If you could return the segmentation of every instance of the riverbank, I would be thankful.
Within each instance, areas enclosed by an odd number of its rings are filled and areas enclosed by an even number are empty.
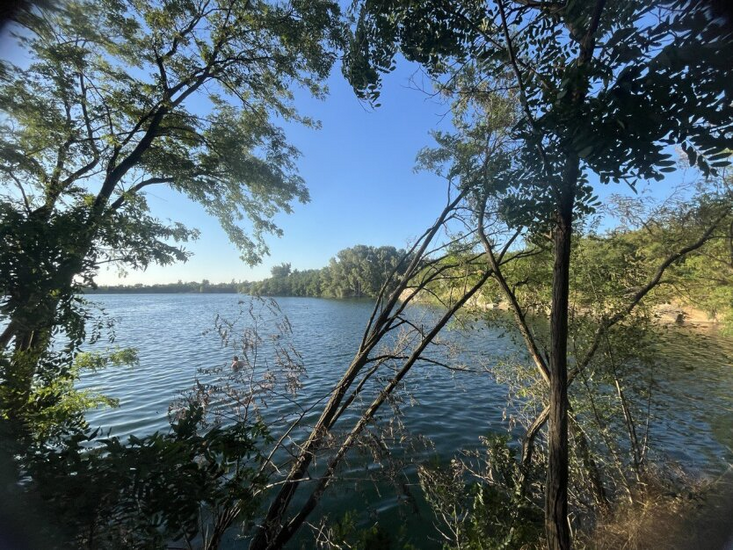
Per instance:
[[[615,550],[622,547],[631,550],[654,550],[662,548],[680,550],[733,550],[733,525],[730,520],[733,515],[733,470],[729,469],[727,473],[713,481],[705,481],[685,479],[667,480],[654,479],[646,484],[643,493],[633,495],[633,502],[625,502],[610,514],[600,519],[593,530],[587,533],[581,533],[577,547],[597,550]]]
[[[725,324],[726,316],[712,315],[705,311],[688,304],[676,301],[656,305],[652,309],[653,315],[661,325],[677,325],[702,328],[713,328]],[[506,301],[493,302],[486,300],[482,295],[474,295],[466,304],[466,308],[482,311],[509,311],[509,305]],[[433,294],[422,292],[412,298],[412,303],[427,304],[437,304],[438,302]],[[400,300],[404,301],[412,297],[415,292],[413,289],[406,289],[400,296]],[[447,302],[450,301],[450,296],[440,297]],[[549,315],[549,311],[545,312]]]

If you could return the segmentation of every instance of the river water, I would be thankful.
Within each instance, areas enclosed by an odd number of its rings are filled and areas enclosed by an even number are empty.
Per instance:
[[[167,412],[170,403],[183,390],[190,388],[199,369],[228,365],[236,350],[225,346],[213,328],[217,315],[234,320],[247,305],[249,297],[230,294],[142,294],[134,295],[95,295],[87,298],[100,306],[115,323],[115,343],[98,342],[95,347],[135,347],[141,360],[136,368],[118,367],[86,375],[78,386],[97,389],[106,395],[119,399],[120,408],[92,410],[87,417],[91,426],[110,430],[113,435],[143,435],[168,428]],[[733,460],[733,341],[707,332],[695,338],[668,338],[655,371],[656,389],[652,411],[651,442],[657,456],[676,461],[689,470],[713,476]],[[428,437],[434,446],[417,459],[448,461],[459,449],[476,449],[480,438],[492,431],[506,432],[509,428],[505,413],[507,390],[487,373],[458,373],[434,366],[418,365],[405,378],[412,398],[402,406],[404,422],[410,432]],[[326,395],[352,358],[372,309],[370,301],[331,300],[310,298],[278,298],[280,307],[292,326],[292,343],[301,355],[306,371],[299,399],[303,403],[312,403]],[[446,338],[468,350],[459,358],[469,366],[487,365],[487,357],[502,357],[515,351],[513,341],[494,329],[478,328],[451,330]],[[350,509],[363,509],[365,504],[386,524],[396,525],[393,512],[398,506],[394,492],[355,483],[341,488],[327,509],[333,513]],[[420,549],[438,545],[428,542],[428,527]],[[357,460],[353,467],[354,478],[364,463]],[[276,411],[287,403],[270,405]]]

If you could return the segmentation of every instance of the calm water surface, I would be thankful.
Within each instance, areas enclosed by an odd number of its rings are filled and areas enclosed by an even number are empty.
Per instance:
[[[234,320],[249,298],[230,294],[140,295],[93,295],[90,300],[99,304],[116,322],[114,346],[138,348],[140,365],[133,368],[116,368],[86,376],[80,386],[96,388],[120,401],[120,408],[90,411],[89,423],[119,435],[143,435],[168,427],[167,408],[180,391],[190,387],[199,368],[228,365],[235,351],[222,346],[219,336],[212,330],[217,315]],[[733,342],[714,335],[703,335],[692,350],[689,339],[669,339],[655,373],[658,389],[655,395],[651,442],[659,455],[675,460],[692,470],[712,474],[721,471],[733,458]],[[411,432],[428,436],[435,445],[434,454],[446,461],[460,448],[477,448],[480,436],[492,431],[506,431],[507,423],[503,416],[507,389],[494,382],[488,374],[457,374],[425,365],[413,368],[406,380],[416,401],[403,408],[405,423]],[[369,301],[343,301],[307,298],[281,298],[277,301],[293,327],[293,344],[302,356],[307,372],[300,399],[310,403],[326,394],[351,360],[373,306]],[[452,331],[449,336],[477,354],[475,358],[464,356],[468,363],[484,363],[482,349],[501,355],[512,352],[512,340],[488,329],[470,332]],[[331,505],[347,509],[361,508],[360,501],[367,499],[377,512],[388,512],[397,506],[394,495],[355,485]],[[394,525],[394,517],[385,521]]]

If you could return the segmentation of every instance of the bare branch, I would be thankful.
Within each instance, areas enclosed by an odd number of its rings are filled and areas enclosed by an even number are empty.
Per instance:
[[[494,253],[493,248],[486,235],[484,229],[485,206],[486,202],[482,198],[478,219],[479,236],[486,252],[486,256],[494,272],[494,276],[509,303],[519,330],[525,342],[528,351],[544,380],[549,386],[550,382],[549,369],[541,353],[530,328],[526,321],[526,316],[518,301],[514,292],[509,286],[501,271],[500,264]],[[518,229],[510,240],[510,244],[517,237],[522,229]],[[502,255],[507,251],[509,244],[502,250]]]
[[[346,453],[353,445],[360,434],[369,423],[374,415],[419,358],[426,347],[460,308],[476,293],[491,276],[492,270],[485,272],[475,285],[450,309],[443,316],[425,337],[402,367],[382,390],[361,417],[337,452],[331,459],[325,472],[321,477],[306,503],[302,507],[298,514],[284,527],[277,534],[272,540],[268,542],[268,547],[280,547],[289,540],[317,505],[323,493],[330,483],[336,468]]]
[[[508,28],[503,0],[497,0],[497,3],[501,17],[503,33],[506,41],[506,47],[512,68],[518,83],[520,100],[524,112],[528,122],[535,135],[536,141],[535,145],[542,160],[543,166],[550,183],[557,194],[556,186],[552,183],[553,179],[549,176],[553,175],[553,171],[542,144],[542,136],[530,108],[526,89],[514,49],[513,44]]]

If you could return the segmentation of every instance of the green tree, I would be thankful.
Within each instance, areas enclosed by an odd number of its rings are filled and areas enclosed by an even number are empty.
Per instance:
[[[291,273],[291,263],[282,263],[282,264],[271,267],[271,274],[273,278],[284,278],[288,277]]]
[[[0,7],[0,31],[4,31],[9,24],[16,23],[22,26],[26,26],[33,25],[36,21],[38,16],[37,13],[41,8],[48,9],[56,7],[56,2],[52,0],[9,0]],[[0,62],[0,70],[3,66]]]
[[[572,233],[576,219],[593,208],[595,200],[588,178],[594,172],[602,183],[625,182],[633,187],[638,179],[663,179],[664,173],[676,170],[668,146],[682,146],[695,166],[706,173],[725,163],[725,149],[731,147],[730,125],[733,118],[733,87],[724,60],[733,53],[730,35],[705,2],[697,0],[674,0],[606,2],[537,2],[530,0],[494,0],[490,2],[375,2],[367,0],[358,3],[358,23],[345,71],[360,96],[375,102],[379,96],[380,74],[393,70],[397,52],[422,65],[444,92],[473,98],[490,106],[489,98],[515,96],[519,105],[511,135],[514,141],[508,164],[488,171],[477,161],[466,167],[471,177],[462,182],[475,187],[478,200],[501,196],[500,213],[515,227],[531,227],[536,234],[551,233],[554,253],[553,282],[549,305],[551,330],[548,361],[537,361],[547,382],[549,393],[548,461],[545,512],[546,535],[551,550],[571,547],[567,516],[568,458],[568,323]]]
[[[574,524],[580,529],[627,500],[645,499],[647,487],[654,484],[664,464],[648,466],[650,403],[665,391],[654,383],[655,364],[666,365],[670,360],[662,351],[670,340],[684,338],[686,333],[658,323],[657,312],[673,296],[679,300],[682,285],[697,286],[686,267],[705,258],[709,263],[722,243],[727,242],[731,220],[731,197],[724,186],[708,182],[703,193],[677,192],[660,201],[611,197],[613,212],[623,218],[613,230],[599,234],[585,227],[576,229],[572,250],[572,274],[569,306],[570,416],[570,487],[572,516],[585,519]],[[454,547],[470,546],[469,541],[478,540],[493,548],[487,541],[498,536],[506,548],[540,547],[541,541],[533,531],[531,541],[524,540],[521,530],[532,525],[522,513],[522,507],[540,510],[544,499],[540,470],[546,467],[544,454],[532,454],[533,440],[548,410],[547,384],[531,357],[498,356],[492,374],[509,388],[509,415],[526,428],[522,453],[513,451],[507,456],[514,472],[508,482],[504,476],[477,474],[482,496],[497,490],[504,502],[492,500],[489,508],[473,506],[465,494],[446,500],[440,483],[423,486],[444,524],[455,535]],[[505,305],[512,311],[514,301],[528,321],[524,328],[540,354],[540,361],[545,361],[550,342],[549,331],[544,319],[552,293],[553,250],[543,242],[522,244],[523,257],[501,267],[481,291],[488,296],[503,295]],[[487,318],[492,325],[511,325],[503,330],[520,342],[527,337],[503,313],[486,312],[479,308],[473,313]],[[445,297],[453,289],[438,284],[432,291]],[[471,526],[483,524],[477,540]],[[497,457],[491,456],[486,465],[494,467]],[[465,478],[459,475],[452,482],[465,484]],[[502,292],[502,280],[511,291]],[[707,276],[698,282],[707,286]]]
[[[202,205],[219,222],[248,262],[255,262],[267,251],[264,234],[280,232],[272,220],[279,211],[289,212],[292,201],[308,201],[308,192],[295,167],[298,152],[288,143],[276,119],[314,125],[293,108],[291,87],[300,85],[319,98],[341,40],[340,11],[336,2],[209,0],[145,2],[134,0],[107,0],[103,2],[72,1],[62,10],[44,12],[28,32],[16,37],[31,59],[27,66],[9,66],[8,77],[0,86],[0,178],[4,186],[0,208],[0,284],[3,296],[0,311],[7,323],[0,337],[3,354],[0,377],[4,418],[28,418],[34,406],[33,391],[63,374],[70,359],[51,360],[50,338],[66,337],[70,355],[84,337],[84,305],[74,296],[82,285],[93,285],[98,265],[113,261],[126,268],[143,268],[152,263],[166,264],[187,259],[187,253],[175,244],[197,236],[195,230],[153,218],[148,209],[144,191],[158,185],[168,186]]]
[[[390,275],[399,265],[404,252],[390,246],[374,247],[363,245],[359,245],[339,251],[330,261],[327,273],[327,293],[337,297],[376,297],[382,286],[388,279]]]
[[[96,432],[80,432],[67,439],[63,447],[39,447],[37,459],[30,463],[31,489],[43,500],[52,520],[39,528],[54,540],[47,545],[54,548],[120,548],[125,547],[166,548],[172,539],[191,545],[195,540],[201,549],[214,550],[218,548],[227,529],[238,522],[246,526],[255,514],[267,477],[260,469],[265,460],[261,450],[271,440],[262,422],[239,422],[226,427],[202,427],[204,415],[202,405],[191,404],[171,425],[170,431],[139,438],[131,436],[126,443],[116,436],[99,440]],[[55,522],[63,526],[66,540],[60,540],[53,530]]]
[[[679,307],[690,306],[704,311],[711,318],[721,322],[725,331],[729,332],[733,326],[733,222],[726,220],[724,228],[715,233],[705,248],[686,256],[683,261],[677,262],[670,267],[665,287],[659,291],[660,296],[669,304]],[[650,212],[643,205],[618,200],[617,209],[627,226],[639,228],[627,235],[627,245],[657,258],[663,257],[669,250],[683,240],[690,231],[689,227],[698,220],[689,216],[679,215],[678,209],[673,208],[673,204],[664,204]],[[732,189],[730,178],[718,183],[722,193],[727,188],[729,197]],[[644,218],[653,222],[641,225]],[[683,194],[683,201],[690,202]],[[684,323],[684,313],[680,319]],[[710,188],[710,181],[705,185]]]
[[[270,278],[250,284],[243,292],[268,296],[306,296],[315,297],[326,296],[342,298],[377,297],[382,287],[392,274],[401,275],[404,271],[406,263],[410,258],[403,260],[405,252],[390,246],[374,247],[363,245],[357,245],[351,248],[341,250],[329,261],[329,265],[323,268],[303,271],[291,270],[291,263],[283,263],[272,268]]]

